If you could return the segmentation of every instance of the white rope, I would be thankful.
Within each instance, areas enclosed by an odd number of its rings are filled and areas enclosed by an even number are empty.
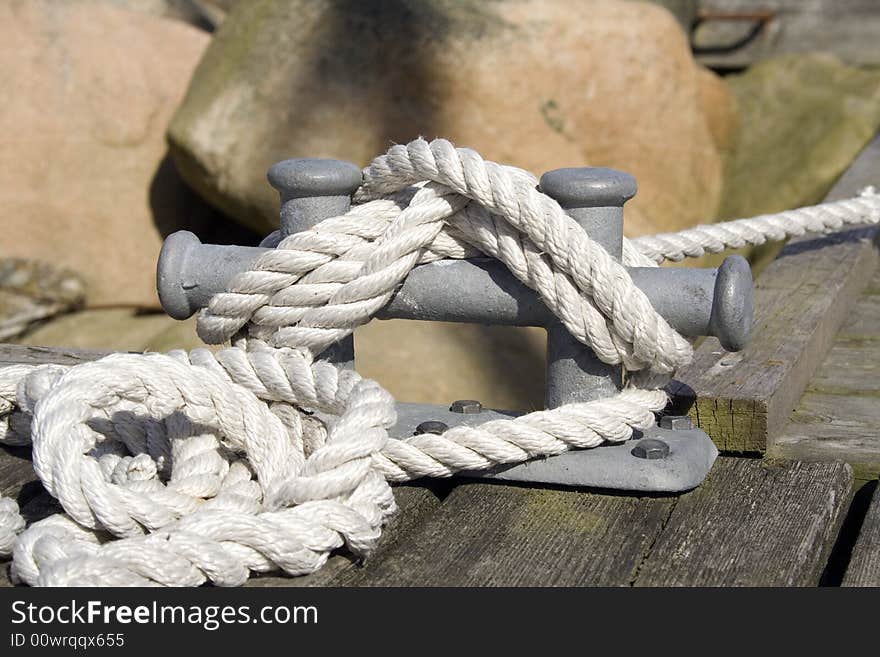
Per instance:
[[[0,442],[22,445],[32,440],[35,472],[65,511],[27,527],[12,499],[0,498],[0,555],[13,553],[12,577],[32,585],[159,585],[240,584],[252,573],[280,569],[294,576],[315,571],[337,548],[367,555],[395,507],[389,481],[445,476],[630,438],[633,430],[648,427],[668,400],[661,386],[692,354],[689,344],[658,315],[622,265],[617,263],[548,197],[538,192],[531,174],[482,160],[475,152],[440,141],[417,140],[377,158],[367,170],[352,211],[284,239],[231,282],[227,292],[215,296],[199,319],[199,335],[208,343],[234,342],[226,349],[137,355],[118,354],[79,366],[12,366],[0,370]],[[385,305],[414,266],[432,260],[469,257],[480,253],[502,260],[516,278],[534,290],[577,339],[590,346],[607,363],[622,364],[631,375],[626,389],[609,398],[400,440],[387,437],[395,422],[394,401],[378,384],[313,357],[366,322]],[[643,266],[708,251],[880,219],[880,198],[870,190],[861,198],[624,243],[624,264]]]
[[[700,257],[706,253],[717,253],[730,249],[761,245],[768,241],[778,241],[808,233],[828,233],[837,231],[848,225],[861,224],[872,224],[880,222],[880,197],[872,185],[866,188],[856,197],[785,211],[779,213],[698,226],[675,233],[668,233],[639,237],[631,241],[634,248],[656,263],[669,260],[678,262],[687,257]]]

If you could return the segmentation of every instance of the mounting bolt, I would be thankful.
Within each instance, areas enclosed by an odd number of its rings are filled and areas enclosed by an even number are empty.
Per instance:
[[[653,460],[666,458],[669,454],[670,450],[669,445],[664,441],[652,438],[646,438],[639,441],[631,451],[632,455],[638,458]]]
[[[675,431],[686,430],[690,430],[694,428],[692,419],[688,416],[684,415],[667,415],[660,418],[659,424],[660,428]]]
[[[447,424],[439,421],[425,421],[418,425],[415,430],[414,435],[427,434],[427,433],[434,434],[441,434],[449,428]]]
[[[481,403],[476,400],[455,400],[450,407],[450,411],[452,412],[464,414],[476,414],[482,412],[483,408]]]

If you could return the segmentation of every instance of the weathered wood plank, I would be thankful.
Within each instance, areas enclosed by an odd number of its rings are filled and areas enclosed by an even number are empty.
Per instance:
[[[437,512],[389,551],[358,570],[350,570],[332,580],[335,585],[378,586],[423,585],[479,586],[492,585],[733,585],[813,585],[818,583],[846,509],[851,491],[851,470],[844,464],[766,463],[762,461],[720,458],[704,486],[680,498],[635,498],[566,490],[546,490],[485,484],[467,484],[457,487]]]
[[[875,396],[880,401],[880,325],[877,325],[877,339],[850,339],[839,337],[835,341],[822,364],[810,381],[808,390],[819,393],[843,395],[857,394]],[[880,402],[876,412],[880,414]]]
[[[249,586],[397,586],[420,585],[476,586],[513,585],[814,585],[818,582],[847,507],[851,488],[851,471],[844,463],[777,463],[721,457],[704,486],[682,497],[639,498],[568,490],[552,490],[473,483],[459,485],[442,505],[429,489],[402,486],[397,492],[401,513],[387,529],[377,550],[364,567],[356,567],[344,556],[336,556],[317,574],[303,578],[263,577],[251,579]],[[46,511],[38,496],[24,507],[29,515],[44,516]],[[3,564],[0,585],[9,585]]]
[[[756,324],[751,342],[741,353],[726,353],[715,338],[709,338],[697,349],[693,362],[678,373],[670,388],[676,409],[688,411],[698,425],[708,433],[722,450],[736,452],[764,452],[781,433],[791,413],[859,296],[873,276],[878,264],[878,226],[872,226],[823,237],[809,236],[791,241],[755,282]],[[876,137],[827,196],[828,200],[850,196],[875,179],[880,166],[880,137]]]
[[[860,532],[852,553],[843,582],[843,586],[859,586],[880,587],[880,488],[876,488],[872,500],[862,524]]]
[[[880,472],[880,271],[856,304],[853,314],[843,326],[824,361],[812,378],[809,387],[798,403],[782,433],[768,450],[770,455],[801,460],[844,460],[853,467],[856,478],[866,480],[876,478]]]
[[[672,498],[638,498],[570,490],[539,489],[479,483],[468,483],[457,486],[438,510],[386,553],[368,561],[363,568],[347,572],[332,584],[358,586],[536,586],[629,585],[636,573],[638,566],[663,525],[673,504]]]
[[[837,462],[828,463],[772,462],[721,457],[701,487],[679,498],[665,527],[639,571],[636,586],[817,586],[848,506],[852,488],[852,475],[848,465]]]
[[[77,350],[54,347],[29,346],[10,344],[0,344],[0,367],[6,364],[25,364],[38,365],[52,363],[62,365],[74,365],[95,360],[109,354],[110,352],[86,350]]]
[[[880,397],[849,395],[837,395],[808,392],[803,396],[782,436],[777,439],[767,454],[775,458],[788,458],[806,461],[842,460],[850,464],[857,479],[868,480],[876,477],[880,471]]]
[[[880,272],[877,272],[874,277],[860,297],[849,318],[841,328],[838,334],[838,338],[847,340],[871,338],[880,340]]]
[[[17,447],[0,446],[0,495],[16,499],[28,483],[37,480],[30,458],[31,454],[29,447]],[[20,504],[27,500],[19,500]]]
[[[397,486],[394,491],[399,510],[397,514],[384,529],[378,545],[369,560],[379,559],[417,528],[433,513],[440,507],[441,501],[435,489],[421,486]],[[313,587],[337,585],[340,581],[360,568],[349,557],[341,555],[333,555],[322,569],[310,575],[302,577],[287,577],[272,575],[253,577],[248,581],[247,586],[256,587]]]

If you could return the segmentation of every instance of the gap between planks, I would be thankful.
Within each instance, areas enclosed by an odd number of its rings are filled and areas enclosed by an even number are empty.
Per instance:
[[[862,523],[842,584],[846,587],[880,587],[880,488],[875,481],[873,498]]]

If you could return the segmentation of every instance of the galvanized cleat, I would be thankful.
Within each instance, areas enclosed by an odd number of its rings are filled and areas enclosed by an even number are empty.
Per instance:
[[[433,262],[416,267],[377,317],[420,320],[544,327],[548,332],[546,409],[570,403],[591,401],[615,394],[623,383],[622,369],[600,361],[588,347],[575,340],[532,291],[515,279],[500,262],[490,258]],[[632,490],[675,492],[695,487],[704,479],[718,452],[708,436],[683,420],[667,416],[644,436],[667,444],[665,457],[638,456],[631,442],[578,451],[471,475],[486,478]],[[716,336],[726,350],[737,351],[747,343],[753,320],[753,293],[750,266],[741,256],[728,256],[718,269],[634,267],[627,268],[635,283],[669,324],[684,336]],[[167,237],[158,261],[157,282],[161,303],[170,316],[183,320],[207,305],[213,294],[224,291],[231,278],[248,267],[273,241],[264,241],[264,247],[202,245],[194,234],[183,231]],[[636,194],[636,180],[626,173],[604,168],[568,168],[544,173],[539,189],[555,199],[588,234],[618,260],[622,255],[624,203]],[[270,168],[269,181],[281,193],[281,238],[348,211],[351,195],[361,182],[361,172],[354,164],[333,160],[304,159],[283,161]],[[398,422],[391,434],[400,438],[428,432],[426,424],[475,425],[520,413],[489,410],[473,400],[459,400],[448,406],[398,403]],[[354,367],[354,340],[350,335],[321,356],[344,366]]]

